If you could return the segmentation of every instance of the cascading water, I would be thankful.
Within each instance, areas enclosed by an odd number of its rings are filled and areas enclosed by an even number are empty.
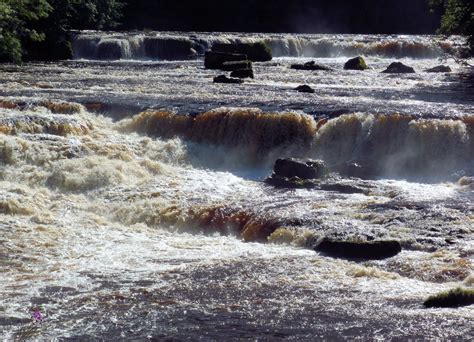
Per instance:
[[[0,66],[0,334],[5,340],[58,339],[186,339],[192,336],[206,340],[272,339],[472,339],[472,307],[425,309],[422,302],[430,295],[456,287],[472,288],[474,267],[474,110],[472,82],[466,70],[449,60],[450,73],[432,73],[425,71],[439,64],[443,51],[457,47],[461,40],[455,37],[440,41],[428,36],[378,36],[147,32],[123,33],[82,32],[74,38],[74,61]],[[253,64],[255,77],[237,85],[212,83],[222,71],[205,69],[202,54],[216,43],[237,43],[245,41],[271,44],[274,60]],[[303,157],[324,160],[331,172],[313,188],[279,189],[264,183],[277,157]],[[325,238],[359,242],[396,240],[403,252],[385,260],[351,260],[335,258],[311,249]],[[395,58],[416,69],[414,74],[381,73]],[[363,53],[370,69],[362,71],[344,70],[344,62]],[[326,71],[293,70],[290,66],[312,60],[329,67]],[[345,165],[363,167],[364,177],[339,171]],[[313,87],[314,93],[300,93],[294,90],[301,83]]]
[[[433,36],[374,36],[352,35],[259,35],[232,34],[218,35],[211,33],[178,34],[174,33],[137,33],[121,34],[113,33],[107,34],[88,32],[78,34],[73,41],[75,59],[153,59],[178,60],[196,58],[212,47],[216,43],[265,42],[269,44],[275,57],[317,57],[321,58],[330,57],[361,55],[400,58],[404,57],[421,58],[437,58],[459,47],[462,42],[462,38],[443,39]]]

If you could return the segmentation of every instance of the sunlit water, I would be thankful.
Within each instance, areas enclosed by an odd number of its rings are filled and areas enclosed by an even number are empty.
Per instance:
[[[439,64],[444,50],[459,43],[456,39],[439,42],[433,37],[241,35],[193,34],[111,34],[87,33],[76,39],[74,61],[0,66],[0,331],[4,339],[134,339],[221,340],[442,338],[472,340],[473,306],[455,309],[425,309],[422,304],[429,295],[458,286],[473,287],[474,250],[474,114],[473,87],[460,66],[449,60],[453,73],[432,74],[423,71]],[[278,156],[322,158],[331,165],[361,160],[377,172],[368,180],[332,174],[324,181],[327,186],[342,185],[357,190],[352,193],[316,190],[278,190],[262,183]],[[212,78],[222,72],[204,69],[201,53],[215,42],[247,40],[269,40],[277,57],[270,62],[253,64],[256,78],[238,86],[212,83]],[[396,239],[404,249],[395,257],[380,261],[350,261],[323,256],[308,247],[323,235],[343,238]],[[170,40],[189,43],[195,54],[184,59],[167,52],[169,60],[147,55],[143,42],[147,37],[166,47]],[[364,54],[371,69],[363,72],[341,70],[344,63],[356,54]],[[417,74],[391,75],[379,73],[396,59],[416,68]],[[288,66],[312,60],[335,68],[330,72],[294,71]],[[101,51],[114,48],[123,60],[99,60]],[[313,86],[315,94],[301,94],[292,89],[304,83]],[[38,310],[44,317],[41,323],[32,322],[31,314]]]

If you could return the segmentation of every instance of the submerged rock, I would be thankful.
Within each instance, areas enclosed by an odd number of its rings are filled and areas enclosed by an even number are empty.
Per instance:
[[[427,69],[424,71],[431,73],[447,73],[452,72],[452,70],[449,66],[441,65],[440,65],[435,67]]]
[[[205,54],[205,69],[222,69],[225,62],[233,62],[237,61],[240,62],[248,60],[247,55],[243,54],[228,53],[211,51],[207,51]]]
[[[244,82],[242,79],[234,78],[230,78],[224,75],[222,75],[215,77],[213,80],[214,83],[219,83],[236,84],[240,84]]]
[[[368,67],[363,57],[362,57],[359,56],[349,60],[345,63],[344,68],[346,70],[364,70],[368,69]]]
[[[231,61],[222,63],[222,67],[220,69],[224,71],[232,71],[244,69],[252,69],[252,62],[247,60],[242,60],[240,61]]]
[[[238,54],[243,54],[249,57],[248,59],[255,62],[258,61],[260,62],[272,60],[272,55],[270,46],[264,42],[242,42],[240,43],[216,43],[213,45],[211,50],[215,52],[227,53]]]
[[[387,67],[388,68],[381,73],[415,73],[415,71],[413,68],[406,65],[400,62],[393,62]]]
[[[254,78],[254,74],[252,69],[237,69],[239,70],[234,70],[230,75],[230,77],[237,78]]]
[[[302,85],[297,87],[293,90],[299,91],[297,92],[308,93],[315,93],[315,90],[311,87],[307,85]]]
[[[445,292],[440,293],[436,295],[430,297],[424,302],[424,306],[428,308],[439,307],[439,308],[446,307],[458,307],[472,305],[474,304],[474,289],[469,289],[458,288]]]
[[[315,251],[321,252],[329,256],[347,259],[356,259],[373,260],[389,258],[394,256],[401,252],[402,248],[399,242],[394,240],[380,241],[342,241],[329,238],[325,238],[314,247]]]
[[[325,66],[321,64],[317,64],[316,62],[312,61],[301,64],[292,64],[290,67],[291,69],[300,70],[319,71],[317,70],[326,71],[332,71],[333,69],[329,67]]]

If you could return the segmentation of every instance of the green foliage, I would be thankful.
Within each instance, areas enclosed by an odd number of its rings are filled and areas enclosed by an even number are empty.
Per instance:
[[[77,30],[93,29],[94,30],[105,30],[115,28],[118,24],[117,20],[121,17],[121,11],[125,5],[121,1],[115,0],[48,0],[54,9],[51,15],[46,21],[49,24],[53,24],[54,28],[64,32],[72,29]]]
[[[431,0],[430,2],[433,8],[442,8],[444,11],[441,21],[441,25],[439,31],[442,34],[458,34],[466,36],[469,50],[471,56],[474,55],[474,1],[470,0]]]
[[[36,21],[47,16],[52,9],[47,0],[0,0],[0,61],[20,62],[22,55],[22,43],[25,41],[39,41],[44,39],[44,35],[35,30],[31,25]]]
[[[72,52],[70,42],[70,31],[87,29],[100,30],[116,28],[124,5],[120,0],[0,0],[0,62],[12,62],[19,63],[23,57],[30,59],[58,59],[69,58]]]

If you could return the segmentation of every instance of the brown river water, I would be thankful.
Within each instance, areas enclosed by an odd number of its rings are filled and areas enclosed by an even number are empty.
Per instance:
[[[451,60],[442,61],[454,70],[450,73],[428,73],[423,70],[438,65],[445,51],[461,43],[459,38],[444,39],[425,36],[383,36],[180,33],[108,33],[84,32],[75,39],[75,60],[50,63],[31,63],[20,66],[0,65],[0,336],[5,340],[258,340],[432,340],[472,340],[474,336],[474,306],[429,310],[422,305],[428,296],[457,287],[474,287],[474,89],[465,69]],[[361,160],[376,173],[367,179],[331,174],[324,182],[359,189],[353,193],[305,189],[276,189],[263,182],[278,157],[302,157],[321,159],[332,165]],[[272,45],[274,60],[254,64],[255,78],[240,85],[214,84],[211,79],[220,72],[204,69],[202,53],[216,42],[234,42],[263,40]],[[403,251],[390,259],[366,261],[338,259],[314,251],[311,244],[324,237],[399,240]],[[393,75],[380,73],[396,59],[415,68],[416,74]],[[332,72],[292,70],[289,65],[313,60],[333,68]],[[342,68],[348,58],[364,54],[370,70],[348,71]],[[313,94],[297,93],[293,88],[306,83],[317,91]],[[145,48],[147,39],[156,47],[152,56]],[[191,53],[181,51],[181,45],[192,46]],[[38,323],[31,315],[36,312],[43,317]],[[103,59],[113,51],[115,59]]]

